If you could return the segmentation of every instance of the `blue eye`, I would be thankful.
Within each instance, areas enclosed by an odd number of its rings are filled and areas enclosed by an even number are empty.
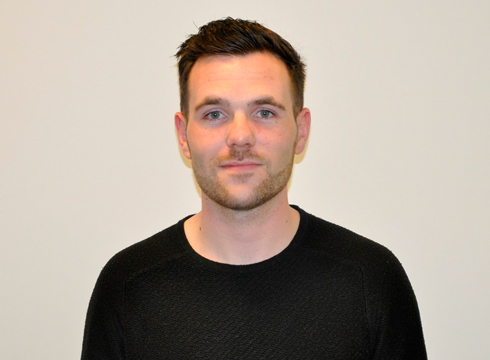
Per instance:
[[[272,111],[268,110],[261,110],[258,112],[258,116],[262,118],[269,118],[275,115],[274,114]]]
[[[205,116],[211,120],[216,120],[220,119],[222,115],[220,111],[214,111],[210,112]]]

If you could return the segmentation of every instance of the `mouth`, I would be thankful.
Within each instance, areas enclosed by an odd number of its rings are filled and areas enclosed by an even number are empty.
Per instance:
[[[244,160],[246,161],[233,161],[224,163],[220,165],[220,168],[232,172],[238,172],[236,173],[244,172],[248,172],[253,171],[259,167],[264,166],[260,163],[252,161],[250,161]]]

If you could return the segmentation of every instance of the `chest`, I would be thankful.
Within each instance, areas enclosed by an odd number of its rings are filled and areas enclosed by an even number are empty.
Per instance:
[[[253,272],[225,272],[212,269],[174,264],[165,268],[154,269],[128,282],[125,295],[125,313],[124,324],[128,359],[319,359],[323,358],[349,360],[367,358],[369,339],[368,325],[366,320],[362,274],[355,266],[317,258]]]

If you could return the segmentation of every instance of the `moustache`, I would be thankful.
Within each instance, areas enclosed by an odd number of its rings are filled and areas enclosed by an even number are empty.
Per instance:
[[[247,160],[251,161],[264,162],[264,158],[253,151],[249,149],[245,150],[241,150],[231,149],[227,155],[222,156],[218,158],[218,162],[221,163],[233,161],[242,161]]]

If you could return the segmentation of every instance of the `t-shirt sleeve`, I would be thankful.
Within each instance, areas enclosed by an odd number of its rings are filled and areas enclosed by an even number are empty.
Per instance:
[[[100,274],[91,297],[87,314],[85,326],[81,359],[84,360],[120,360],[125,359],[123,325],[124,283],[124,275],[118,271],[112,259],[104,268]]]
[[[396,257],[386,249],[386,256],[382,256],[378,264],[363,273],[365,285],[366,305],[368,320],[371,328],[373,351],[373,360],[426,360],[427,358],[420,317],[417,302],[409,280],[402,266]]]

